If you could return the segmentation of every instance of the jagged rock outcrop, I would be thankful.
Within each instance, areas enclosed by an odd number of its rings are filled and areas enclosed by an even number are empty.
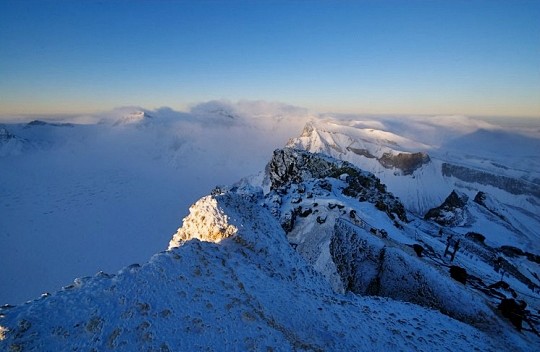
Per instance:
[[[235,226],[229,223],[228,217],[218,205],[217,199],[213,196],[206,196],[201,199],[190,207],[190,214],[183,220],[183,224],[173,236],[169,244],[169,249],[179,247],[184,241],[196,238],[202,241],[214,242],[218,242],[235,234],[238,230]]]
[[[326,177],[345,180],[346,185],[341,191],[343,195],[355,198],[362,202],[367,201],[376,205],[379,210],[385,212],[392,220],[396,217],[402,221],[407,221],[406,211],[402,203],[390,193],[386,192],[386,186],[376,177],[372,174],[361,170],[348,162],[339,160],[320,154],[315,154],[300,150],[285,148],[274,151],[272,159],[265,169],[271,185],[271,190],[278,190],[290,184],[299,184],[300,182],[318,179],[322,181],[318,185],[322,188],[330,186],[321,180]]]
[[[451,193],[439,207],[433,208],[431,209],[425,214],[424,219],[433,221],[443,226],[456,226],[464,224],[469,220],[466,207],[468,200],[468,196],[462,193],[458,193],[454,189]]]

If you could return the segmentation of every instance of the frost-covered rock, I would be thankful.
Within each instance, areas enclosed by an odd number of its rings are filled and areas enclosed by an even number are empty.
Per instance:
[[[202,241],[214,242],[218,242],[236,233],[238,229],[233,225],[229,224],[228,217],[218,205],[217,200],[212,196],[205,196],[190,207],[190,215],[183,220],[183,224],[174,235],[169,244],[169,249],[180,246],[184,241],[196,238]]]
[[[363,171],[351,164],[322,154],[315,154],[300,150],[285,148],[274,151],[272,159],[266,167],[267,176],[271,184],[271,190],[285,191],[290,184],[300,184],[304,181],[320,180],[317,185],[320,191],[332,192],[332,187],[324,178],[344,180],[346,186],[341,188],[341,192],[344,196],[355,198],[362,202],[367,201],[376,205],[378,209],[384,212],[392,219],[397,216],[401,221],[407,221],[406,211],[402,203],[386,190],[386,186],[376,177],[371,173]]]
[[[493,329],[493,325],[497,318],[483,300],[474,295],[462,285],[455,282],[445,273],[439,271],[426,264],[422,259],[417,258],[410,249],[406,251],[390,241],[381,239],[358,227],[354,227],[343,221],[337,221],[330,246],[330,252],[347,289],[358,294],[382,296],[413,303],[438,310],[458,320],[486,329]]]
[[[288,244],[284,233],[269,212],[248,197],[238,194],[226,193],[205,198],[194,208],[212,208],[205,215],[219,217],[203,226],[194,226],[195,215],[185,221],[186,227],[195,232],[211,230],[211,224],[222,225],[226,215],[227,223],[238,228],[232,236],[222,238],[220,242],[201,242],[202,235],[194,233],[191,240],[183,239],[175,248],[156,255],[145,265],[128,267],[115,275],[99,274],[94,277],[76,281],[74,285],[21,306],[0,308],[0,349],[8,351],[107,350],[123,351],[144,350],[176,351],[187,350],[230,350],[331,351],[446,350],[448,345],[457,350],[497,351],[510,348],[526,350],[526,341],[513,341],[502,336],[490,335],[434,311],[410,304],[387,299],[335,294],[321,278]]]
[[[467,209],[468,196],[462,193],[453,190],[450,194],[440,206],[429,210],[424,217],[427,220],[431,220],[443,226],[458,226],[466,224],[470,221],[470,216]]]

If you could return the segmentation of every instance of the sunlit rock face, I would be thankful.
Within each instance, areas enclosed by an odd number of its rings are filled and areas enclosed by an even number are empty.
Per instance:
[[[212,196],[205,196],[190,207],[190,214],[183,220],[183,224],[174,235],[169,244],[169,249],[177,247],[187,240],[196,238],[202,241],[213,242],[220,242],[222,239],[227,238],[237,232],[237,228],[229,223],[229,218],[219,206],[217,200]]]

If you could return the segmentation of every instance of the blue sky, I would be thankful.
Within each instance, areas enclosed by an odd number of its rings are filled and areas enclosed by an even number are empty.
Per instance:
[[[153,1],[50,1],[0,0],[0,114],[96,112],[130,104],[151,108],[167,106],[182,110],[193,103],[214,99],[279,101],[320,111],[369,113],[498,115],[507,116],[540,116],[540,1]]]

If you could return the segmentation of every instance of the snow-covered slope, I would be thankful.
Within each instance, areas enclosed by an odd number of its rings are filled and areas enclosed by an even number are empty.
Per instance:
[[[527,339],[493,335],[429,309],[389,299],[361,297],[334,293],[325,282],[289,245],[282,229],[270,213],[257,204],[255,195],[226,193],[203,198],[192,207],[183,227],[175,237],[169,251],[155,255],[146,265],[128,267],[114,275],[100,273],[91,278],[79,279],[63,290],[18,307],[5,307],[0,310],[0,346],[2,350],[117,350],[121,351],[146,350],[174,351],[179,350],[254,350],[378,351],[399,350],[435,351],[448,349],[493,351],[506,350],[528,350]]]
[[[145,261],[151,255],[161,250],[178,224],[178,218],[185,215],[190,204],[219,184],[229,184],[247,175],[260,172],[274,149],[283,145],[292,134],[299,133],[308,116],[305,111],[277,104],[249,103],[236,104],[213,102],[194,107],[191,112],[179,112],[165,108],[153,111],[137,108],[124,108],[94,116],[42,121],[35,118],[28,123],[0,125],[0,268],[0,304],[15,304],[23,302],[46,291],[52,291],[79,276],[92,274],[100,270],[111,272],[133,263]],[[235,121],[214,112],[217,107],[236,116]],[[87,122],[83,124],[66,123],[73,120]]]
[[[527,301],[533,312],[540,303],[540,281],[535,273],[540,269],[538,257],[535,253],[514,251],[514,247],[495,247],[493,236],[487,236],[478,244],[478,233],[459,234],[446,227],[442,229],[405,211],[403,206],[376,177],[355,167],[350,163],[334,159],[322,154],[311,154],[301,150],[284,149],[276,151],[266,170],[270,189],[263,203],[280,222],[292,245],[312,266],[326,278],[336,292],[351,291],[360,294],[379,295],[407,301],[437,309],[454,318],[491,330],[497,330],[497,319],[492,311],[496,309],[502,297],[512,297]],[[454,211],[461,216],[480,206],[477,202],[465,209],[465,202],[447,201],[449,214]],[[453,281],[449,269],[452,265],[462,268],[469,276],[466,287]],[[513,291],[512,296],[489,286],[501,279],[500,271],[506,273],[505,281]],[[454,258],[445,254],[445,245],[449,240],[448,235],[453,237],[451,244],[459,240],[462,247]],[[495,228],[486,221],[485,228]],[[417,258],[419,249],[425,253]]]
[[[482,216],[461,225],[467,227],[459,232],[474,231],[493,232],[503,228],[505,234],[511,233],[505,243],[498,242],[499,245],[514,243],[531,246],[539,252],[538,229],[540,225],[540,136],[537,130],[505,129],[482,121],[459,117],[435,118],[428,119],[382,118],[377,120],[331,119],[314,121],[307,124],[301,136],[290,140],[288,146],[327,154],[342,160],[349,161],[365,170],[373,172],[401,200],[408,210],[422,216],[430,209],[440,205],[454,189],[474,199],[479,191],[490,196],[491,202],[506,213],[506,223],[500,223],[494,227],[486,226]]]

